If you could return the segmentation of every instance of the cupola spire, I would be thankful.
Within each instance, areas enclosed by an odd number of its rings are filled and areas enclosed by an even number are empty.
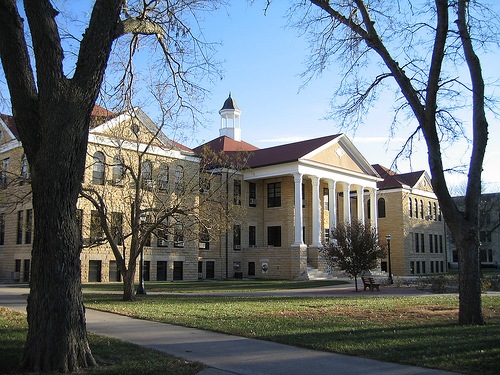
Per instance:
[[[226,136],[236,141],[241,142],[241,131],[240,120],[241,110],[237,107],[236,103],[232,97],[230,92],[228,97],[225,101],[219,113],[221,117],[221,121],[220,136]]]

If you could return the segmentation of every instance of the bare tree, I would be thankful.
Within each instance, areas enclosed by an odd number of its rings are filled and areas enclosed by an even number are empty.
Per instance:
[[[107,245],[111,248],[123,279],[123,300],[130,301],[135,300],[134,282],[138,258],[147,246],[151,246],[152,239],[162,246],[170,241],[175,247],[194,246],[197,252],[199,242],[208,242],[226,229],[232,220],[241,219],[243,212],[235,205],[223,216],[231,216],[226,220],[220,220],[221,210],[226,206],[220,203],[227,201],[225,184],[229,181],[221,181],[213,169],[214,163],[222,166],[225,155],[204,153],[201,157],[191,152],[182,152],[186,160],[180,159],[181,149],[163,135],[161,125],[157,127],[150,124],[149,129],[133,115],[140,109],[134,109],[132,116],[132,130],[129,122],[124,122],[109,130],[110,135],[103,136],[103,144],[112,146],[89,145],[89,159],[96,158],[94,152],[101,152],[105,159],[97,161],[99,168],[90,163],[87,169],[99,171],[82,188],[81,196],[91,203],[97,214],[86,230],[86,246]],[[232,163],[225,162],[226,168],[231,170],[231,175],[237,174],[241,168]]]
[[[363,273],[376,268],[378,261],[385,256],[385,251],[379,246],[378,237],[378,233],[369,226],[365,226],[362,222],[356,220],[349,224],[342,223],[337,226],[331,231],[330,244],[321,251],[329,264],[345,272],[355,279],[355,289],[358,293],[358,286],[357,277]]]
[[[486,104],[485,87],[479,58],[474,49],[486,46],[486,21],[495,19],[487,7],[476,1],[462,0],[455,1],[437,0],[416,5],[410,1],[359,0],[337,1],[311,0],[298,2],[291,10],[291,15],[299,17],[298,26],[311,36],[312,52],[307,76],[311,77],[322,72],[335,57],[341,61],[343,79],[334,101],[338,104],[343,96],[348,99],[334,109],[344,123],[352,121],[356,127],[378,96],[380,90],[394,83],[402,95],[396,110],[397,115],[408,110],[417,123],[401,153],[410,152],[416,135],[423,134],[426,142],[433,187],[455,242],[459,244],[460,278],[460,303],[459,324],[483,324],[479,266],[478,210],[481,187],[481,172],[487,141],[488,124],[485,113]],[[442,150],[446,141],[467,137],[464,124],[455,111],[466,107],[471,115],[471,157],[468,169],[468,181],[464,212],[458,209],[449,192],[445,177],[447,170],[443,165]],[[366,78],[367,67],[375,67],[374,60],[377,56],[379,63],[376,67],[380,72],[376,77]],[[498,32],[493,22],[489,24],[489,37],[496,44]],[[458,66],[464,62],[468,69],[465,73]],[[450,22],[450,12],[455,14],[455,22]]]
[[[193,79],[196,72],[206,73],[206,54],[202,43],[195,37],[196,15],[205,10],[213,8],[217,2],[191,1],[152,1],[96,0],[83,22],[85,28],[82,35],[71,37],[61,33],[64,13],[59,13],[49,0],[25,0],[23,17],[18,10],[19,2],[14,0],[0,0],[0,54],[5,80],[8,85],[13,116],[30,166],[35,225],[30,285],[31,290],[28,300],[28,334],[22,364],[23,368],[34,371],[57,371],[69,372],[95,365],[87,340],[84,305],[81,291],[80,256],[82,245],[76,214],[76,206],[84,173],[88,132],[91,112],[102,85],[103,79],[115,41],[128,39],[131,51],[143,40],[155,41],[163,63],[164,82],[160,89],[155,89],[150,92],[158,97],[171,93],[178,99],[169,106],[171,114],[177,108],[189,107],[182,98],[196,97],[198,86]],[[118,89],[129,87],[134,78],[130,69]],[[65,50],[64,43],[70,39],[77,51]],[[194,66],[189,56],[193,53],[200,57]],[[108,86],[104,96],[116,94]]]

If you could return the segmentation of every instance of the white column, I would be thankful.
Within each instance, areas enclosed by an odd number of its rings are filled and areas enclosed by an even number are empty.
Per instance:
[[[364,226],[365,222],[365,218],[364,199],[364,187],[359,185],[358,184],[357,191],[357,207],[358,219]]]
[[[336,181],[330,180],[328,181],[329,193],[329,229],[331,230],[335,228],[337,224],[337,212],[336,185]]]
[[[344,223],[349,224],[351,223],[351,216],[350,195],[350,184],[349,184],[345,182],[343,184],[343,192],[344,212]]]
[[[299,246],[303,244],[302,237],[303,218],[302,197],[302,186],[303,176],[299,173],[294,174],[295,192],[295,241],[293,246]]]
[[[322,238],[321,234],[320,209],[320,185],[319,181],[320,181],[319,177],[315,176],[311,176],[312,186],[312,228],[313,238],[312,247],[322,247],[321,238]]]
[[[374,188],[370,190],[370,213],[372,225],[376,232],[378,232],[378,222],[377,201],[377,190],[378,189]]]

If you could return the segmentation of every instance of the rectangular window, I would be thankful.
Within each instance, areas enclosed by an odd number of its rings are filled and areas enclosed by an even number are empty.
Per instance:
[[[434,235],[434,242],[435,244],[434,249],[435,253],[438,253],[438,235]]]
[[[209,279],[214,279],[215,277],[215,261],[207,261],[206,264],[206,278]]]
[[[199,248],[202,249],[209,249],[210,247],[210,234],[208,228],[205,226],[200,226],[199,233]]]
[[[421,273],[420,270],[420,261],[417,261],[416,264],[416,274],[420,274]]]
[[[5,214],[1,213],[3,214],[0,214],[0,245],[4,245],[5,241]]]
[[[159,247],[168,247],[168,232],[163,230],[158,230],[156,233],[156,239],[157,237],[156,246]]]
[[[9,162],[10,159],[8,158],[2,160],[0,180],[1,187],[4,188],[7,186],[8,182],[8,178]]]
[[[30,259],[25,259],[24,262],[24,270],[23,281],[25,282],[29,282],[30,276]]]
[[[183,262],[181,261],[174,261],[173,278],[173,280],[183,280]]]
[[[439,252],[442,253],[443,253],[443,236],[441,235],[439,235]]]
[[[443,273],[444,271],[444,261],[440,261],[440,272]]]
[[[430,273],[434,273],[434,263],[432,260],[430,263]]]
[[[175,225],[174,234],[174,247],[179,248],[183,248],[184,246],[184,240],[183,231],[183,227],[181,223],[179,223]]]
[[[410,261],[410,274],[415,274],[415,263],[414,261]]]
[[[111,215],[111,234],[116,244],[116,245],[120,246],[123,245],[123,214],[120,212],[112,212]]]
[[[329,244],[330,230],[327,228],[325,228],[324,231],[324,245],[328,245]]]
[[[251,247],[255,247],[256,245],[256,226],[249,226],[249,246]]]
[[[91,213],[90,234],[90,239],[91,243],[95,243],[102,242],[104,239],[104,234],[101,225],[101,220],[98,211],[92,209]]]
[[[429,234],[429,247],[430,245],[429,249],[430,253],[433,253],[434,252],[433,241],[433,235],[431,234]]]
[[[121,280],[121,276],[116,260],[113,260],[109,261],[109,281],[112,282],[120,282]]]
[[[146,281],[150,281],[150,261],[144,261],[143,274],[143,280]]]
[[[323,197],[324,211],[329,211],[329,189],[327,188],[323,188]]]
[[[421,234],[421,252],[424,253],[425,251],[425,235],[423,234]]]
[[[422,273],[424,273],[425,275],[426,271],[426,262],[424,261],[422,261]]]
[[[241,229],[240,225],[234,225],[233,228],[233,249],[236,250],[241,250]]]
[[[269,183],[268,186],[268,207],[280,207],[281,205],[281,183],[279,182],[277,183]]]
[[[18,211],[17,226],[17,230],[16,243],[18,244],[22,244],[23,236],[23,224],[24,226],[23,217],[23,211]]]
[[[91,282],[101,282],[101,271],[102,261],[100,260],[90,260],[89,263],[89,268],[88,281]]]
[[[281,245],[281,226],[270,226],[272,227],[268,227],[268,246],[280,247]]]
[[[25,243],[27,244],[31,244],[32,240],[33,219],[33,211],[32,209],[28,209],[27,211],[26,209],[26,218],[25,237]]]
[[[249,262],[248,265],[248,276],[255,276],[255,262]]]
[[[420,251],[419,238],[419,234],[417,233],[415,233],[415,249],[416,253],[419,253]]]
[[[21,279],[21,259],[16,259],[15,262],[15,274],[13,278],[14,281],[20,281]]]
[[[241,181],[237,180],[235,180],[234,183],[233,191],[234,199],[234,204],[237,205],[241,205]]]
[[[256,207],[257,203],[257,201],[256,194],[257,196],[256,187],[256,183],[250,182],[249,185],[249,206],[252,207]]]
[[[157,281],[167,281],[167,261],[157,261]]]

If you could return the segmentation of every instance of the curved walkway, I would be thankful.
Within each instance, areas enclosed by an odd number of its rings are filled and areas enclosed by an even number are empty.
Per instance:
[[[266,374],[278,375],[329,374],[333,373],[341,375],[373,374],[396,375],[429,375],[454,374],[445,371],[394,364],[368,359],[298,348],[286,345],[172,325],[141,320],[105,312],[87,309],[87,330],[103,335],[116,338],[139,345],[151,348],[192,361],[202,362],[210,367],[199,374],[206,375],[239,374],[243,375]],[[29,289],[16,287],[0,286],[0,305],[22,312],[26,312],[26,299]],[[352,290],[352,286],[337,286],[317,288],[307,290],[294,290],[269,292],[252,292],[251,295],[323,295],[344,294],[360,295]],[[381,288],[381,295],[385,289],[400,289],[406,288]],[[364,292],[376,296],[378,292]],[[410,294],[422,295],[415,290]]]

